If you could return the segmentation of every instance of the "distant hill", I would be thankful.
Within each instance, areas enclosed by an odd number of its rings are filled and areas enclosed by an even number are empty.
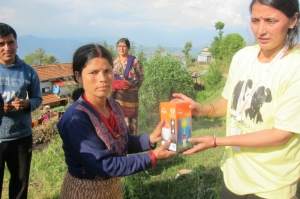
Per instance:
[[[69,63],[72,61],[72,57],[75,50],[80,46],[88,43],[95,42],[102,44],[105,39],[87,38],[65,39],[53,39],[36,37],[31,35],[26,36],[22,36],[18,37],[18,53],[19,57],[23,59],[26,54],[33,53],[39,47],[45,50],[47,54],[53,54],[57,58],[59,63]],[[182,53],[181,51],[184,47],[165,47],[165,51],[172,53]],[[155,51],[156,47],[149,47],[143,46],[144,53]],[[109,38],[109,40],[106,40],[109,45],[114,44],[117,38]],[[201,50],[193,48],[190,53],[195,55]],[[139,47],[139,44],[135,43],[136,46]]]
[[[73,39],[67,40],[69,39],[55,39],[41,38],[29,35],[30,36],[26,36],[18,37],[18,53],[19,57],[23,59],[26,54],[33,53],[39,47],[45,50],[47,54],[53,54],[58,60],[58,61],[62,63],[71,62],[74,51],[80,46],[84,44],[84,42],[75,40]]]

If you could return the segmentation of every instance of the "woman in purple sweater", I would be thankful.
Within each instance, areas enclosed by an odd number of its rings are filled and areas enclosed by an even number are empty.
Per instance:
[[[115,100],[107,97],[111,91],[113,80],[113,60],[108,50],[97,44],[88,44],[77,49],[73,57],[73,69],[75,81],[82,85],[83,88],[74,92],[73,96],[79,96],[79,98],[69,107],[60,120],[57,125],[59,133],[63,141],[63,148],[68,171],[64,180],[60,196],[61,199],[78,198],[115,198],[122,198],[122,190],[120,177],[136,173],[147,169],[154,166],[159,159],[165,159],[177,153],[166,150],[169,142],[157,148],[155,147],[157,142],[161,141],[161,130],[163,123],[162,121],[151,134],[136,136],[129,133],[121,107]],[[144,151],[150,151],[147,153],[137,154]],[[126,155],[132,153],[132,155]]]

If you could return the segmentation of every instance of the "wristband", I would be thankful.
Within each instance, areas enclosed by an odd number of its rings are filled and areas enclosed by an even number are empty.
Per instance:
[[[214,108],[213,104],[208,104],[211,106],[211,110],[207,117],[209,117],[210,118],[214,110]]]
[[[157,162],[157,158],[153,152],[154,151],[150,150],[149,153],[150,156],[152,161],[151,162],[151,167],[154,167],[155,166]]]
[[[214,144],[214,148],[218,147],[217,146],[216,140],[216,136],[217,135],[213,134]]]

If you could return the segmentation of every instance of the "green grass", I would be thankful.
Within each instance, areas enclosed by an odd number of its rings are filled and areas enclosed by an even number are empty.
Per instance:
[[[155,167],[143,172],[122,178],[123,190],[123,194],[124,198],[136,199],[141,198],[153,198],[157,199],[170,198],[186,199],[191,198],[203,199],[218,198],[220,197],[220,188],[222,176],[219,166],[220,161],[224,152],[223,148],[218,148],[216,149],[211,149],[198,153],[190,155],[185,155],[179,154],[170,158],[171,159],[159,161]],[[217,136],[221,136],[225,135],[225,121],[222,119],[207,119],[201,118],[196,121],[193,121],[193,136],[196,137],[203,135],[211,135],[215,132]],[[182,175],[175,180],[178,171],[183,169],[193,170],[191,174]]]
[[[33,151],[33,156],[31,165],[30,182],[28,193],[28,199],[58,199],[59,194],[61,186],[65,173],[67,169],[65,164],[64,159],[63,151],[61,147],[61,139],[57,135],[52,141],[47,148],[42,151]],[[8,198],[8,187],[9,173],[7,169],[5,169],[5,173],[3,189],[2,198]]]
[[[224,151],[224,147],[219,147],[215,149],[210,149],[191,155],[184,155],[180,154],[172,157],[170,159],[159,161],[155,167],[143,172],[122,178],[123,192],[123,197],[126,199],[191,199],[216,199],[220,198],[220,194],[222,175],[219,165]],[[31,167],[29,194],[28,199],[58,199],[61,186],[67,168],[64,161],[63,151],[61,147],[61,140],[57,135],[52,141],[47,148],[42,151],[34,151]],[[215,132],[217,136],[225,136],[225,119],[215,119],[199,118],[193,121],[193,137],[205,135],[211,135]],[[5,169],[5,177],[2,198],[8,198],[7,194],[9,173]],[[178,171],[182,169],[192,170],[192,174],[183,175],[175,179]],[[300,197],[299,190],[296,195]]]
[[[33,156],[33,160],[31,166],[30,184],[29,191],[30,198],[58,198],[62,182],[67,169],[64,159],[63,151],[61,145],[61,140],[57,135],[48,147],[41,152],[34,152]]]
[[[155,167],[143,172],[122,178],[123,190],[123,194],[124,198],[187,198],[218,198],[219,194],[221,175],[219,167],[219,163],[223,153],[223,148],[217,148],[216,150],[210,149],[203,152],[187,156],[181,154],[174,156],[167,160],[159,161]],[[31,167],[29,191],[28,199],[58,199],[61,186],[65,173],[67,169],[64,160],[63,151],[61,147],[61,139],[57,135],[52,141],[47,148],[42,151],[34,151]],[[220,136],[225,134],[224,121],[216,119],[199,119],[193,123],[193,136],[210,135],[214,132]],[[6,168],[3,189],[2,198],[8,198],[8,187],[9,173]],[[189,169],[193,170],[192,174],[181,176],[175,180],[176,175],[180,169]]]

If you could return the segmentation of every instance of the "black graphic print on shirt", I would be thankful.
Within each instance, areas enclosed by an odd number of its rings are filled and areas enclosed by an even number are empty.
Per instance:
[[[252,120],[257,124],[263,122],[263,119],[260,110],[264,103],[270,103],[272,100],[271,90],[268,88],[263,87],[265,86],[260,86],[254,93],[251,100],[250,107],[246,108],[245,113],[246,117],[248,118],[248,117]],[[241,93],[242,88],[244,81],[239,81],[235,87],[233,93],[233,98],[231,107],[233,110],[237,110],[237,106],[239,97]],[[245,92],[242,97],[243,97],[243,101],[248,96],[253,85],[253,81],[249,79],[246,85]]]

